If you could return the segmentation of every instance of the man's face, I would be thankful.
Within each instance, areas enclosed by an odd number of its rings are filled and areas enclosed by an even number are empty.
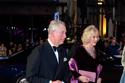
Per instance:
[[[64,25],[61,24],[57,27],[60,27],[53,32],[54,42],[56,45],[60,45],[63,44],[66,37],[66,27]]]

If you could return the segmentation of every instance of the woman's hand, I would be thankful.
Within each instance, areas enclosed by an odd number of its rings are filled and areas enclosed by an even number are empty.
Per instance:
[[[98,78],[97,81],[97,83],[101,83],[102,79],[100,78]]]
[[[85,76],[80,76],[79,75],[78,80],[84,83],[88,83],[89,82],[89,78]]]

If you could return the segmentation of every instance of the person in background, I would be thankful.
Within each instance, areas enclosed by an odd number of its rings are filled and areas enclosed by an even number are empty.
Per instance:
[[[70,73],[68,65],[67,55],[66,51],[63,47],[62,44],[63,44],[66,37],[66,28],[65,23],[59,20],[52,20],[49,25],[48,30],[48,38],[46,42],[44,42],[38,46],[34,48],[34,49],[28,57],[27,63],[26,76],[27,79],[29,83],[69,83],[68,81],[69,73]]]
[[[123,71],[120,81],[120,83],[125,83],[125,45],[122,52],[122,57],[121,62],[123,67]]]
[[[7,48],[4,43],[1,43],[0,46],[0,56],[7,56]]]
[[[111,42],[108,47],[108,54],[112,56],[115,56],[120,55],[120,46],[115,37],[111,37]]]
[[[99,33],[97,28],[93,25],[90,25],[86,27],[83,32],[82,37],[81,35],[82,45],[81,43],[78,47],[77,45],[74,51],[76,51],[70,54],[73,54],[70,60],[69,61],[69,66],[73,76],[74,80],[76,79],[77,81],[78,82],[74,81],[76,82],[74,83],[101,83],[102,79],[101,78],[102,74],[101,71],[102,69],[101,60],[100,56],[95,47],[99,39]],[[95,78],[92,80],[90,80],[91,78],[89,78],[89,75],[91,74],[87,73],[87,75],[80,73],[81,69],[82,71],[91,72],[92,75],[93,73],[93,77],[92,78]],[[71,83],[73,81],[72,79]]]

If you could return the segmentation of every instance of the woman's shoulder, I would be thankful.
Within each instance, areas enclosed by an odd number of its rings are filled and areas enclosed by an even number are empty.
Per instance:
[[[80,45],[76,47],[76,49],[81,51],[85,51],[85,49],[83,45]]]

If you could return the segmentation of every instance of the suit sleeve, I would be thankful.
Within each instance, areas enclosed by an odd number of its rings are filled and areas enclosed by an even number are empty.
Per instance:
[[[68,61],[67,61],[65,65],[66,65],[65,76],[64,75],[65,78],[63,79],[66,79],[66,83],[70,83],[71,76],[71,72],[69,68]]]
[[[29,82],[30,83],[49,83],[50,79],[48,79],[44,78],[39,75],[40,63],[40,58],[41,54],[40,56],[40,51],[38,47],[36,47],[31,53],[28,57],[27,62],[26,73],[26,77]]]

